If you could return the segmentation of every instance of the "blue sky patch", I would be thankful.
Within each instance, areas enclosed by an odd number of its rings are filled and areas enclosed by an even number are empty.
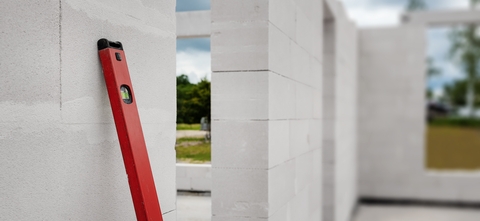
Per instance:
[[[177,0],[177,4],[176,9],[177,12],[188,11],[208,10],[210,10],[210,0]]]

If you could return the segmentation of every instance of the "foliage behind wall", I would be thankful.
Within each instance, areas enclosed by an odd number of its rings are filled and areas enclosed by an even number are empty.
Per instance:
[[[192,84],[189,80],[187,75],[181,74],[183,75],[177,76],[177,123],[196,124],[200,123],[201,117],[207,117],[210,119],[211,104],[210,95],[210,82],[205,78],[196,84]]]

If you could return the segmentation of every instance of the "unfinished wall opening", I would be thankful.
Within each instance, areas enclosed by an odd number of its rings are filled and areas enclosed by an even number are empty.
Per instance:
[[[211,160],[210,147],[210,83],[211,70],[210,65],[210,38],[191,38],[187,39],[177,39],[177,137],[176,147],[178,163],[209,164]]]
[[[427,29],[428,46],[427,51],[427,82],[426,97],[427,101],[426,114],[426,165],[427,169],[444,171],[459,170],[480,170],[480,66],[480,28],[474,24],[461,24],[463,25],[434,27]]]
[[[187,0],[177,0],[176,18],[177,24],[177,64],[176,68],[177,82],[177,128],[176,151],[177,163],[176,167],[177,207],[177,220],[210,220],[211,214],[211,203],[210,192],[212,187],[211,176],[211,144],[210,123],[211,116],[210,87],[211,76],[210,29],[211,22],[210,15],[210,0],[198,0],[194,2]],[[196,209],[197,213],[192,213],[192,202]]]

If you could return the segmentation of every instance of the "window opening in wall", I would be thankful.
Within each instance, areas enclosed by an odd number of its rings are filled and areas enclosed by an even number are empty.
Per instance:
[[[210,61],[210,38],[192,38],[190,39],[177,39],[177,141],[176,145],[177,155],[177,162],[186,163],[203,164],[210,163],[211,157],[210,110],[210,78],[211,74]]]
[[[426,98],[427,102],[426,113],[426,168],[434,170],[480,170],[480,28],[475,25],[468,25],[431,28],[427,31],[428,40],[427,63],[427,83]]]

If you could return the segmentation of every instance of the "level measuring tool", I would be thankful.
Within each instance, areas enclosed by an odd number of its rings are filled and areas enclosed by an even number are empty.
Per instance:
[[[130,77],[122,44],[119,42],[112,42],[105,39],[99,39],[97,44],[111,106],[122,153],[135,210],[138,221],[163,221],[162,215],[158,199],[142,129],[138,112],[133,88]]]

